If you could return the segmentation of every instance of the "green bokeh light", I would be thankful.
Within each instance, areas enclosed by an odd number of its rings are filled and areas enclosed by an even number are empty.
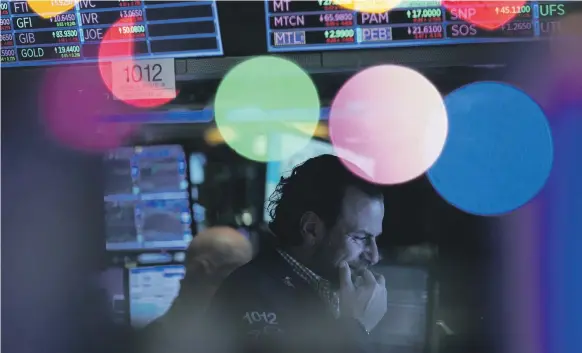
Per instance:
[[[292,61],[272,56],[263,56],[250,59],[239,64],[229,71],[218,87],[214,104],[216,124],[226,143],[235,151],[246,158],[261,162],[276,161],[288,158],[306,146],[316,130],[320,115],[320,103],[316,87],[307,73]]]

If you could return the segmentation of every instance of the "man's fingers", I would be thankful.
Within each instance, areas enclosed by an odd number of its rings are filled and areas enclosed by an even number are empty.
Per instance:
[[[381,287],[385,287],[386,286],[385,277],[383,275],[379,275],[377,278],[377,282]]]
[[[340,287],[343,288],[347,288],[351,289],[353,288],[353,284],[351,278],[351,270],[345,261],[340,266],[339,273]]]
[[[369,285],[374,285],[376,284],[376,280],[372,272],[371,271],[366,269],[364,272],[363,276],[364,280],[364,284]]]

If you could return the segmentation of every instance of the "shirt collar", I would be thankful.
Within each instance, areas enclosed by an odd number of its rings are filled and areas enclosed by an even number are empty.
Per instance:
[[[331,284],[329,281],[318,275],[307,267],[302,264],[286,252],[280,249],[276,249],[281,256],[292,268],[295,274],[304,280],[319,296],[329,307],[336,318],[339,316],[339,295],[331,289]]]
[[[307,267],[302,264],[293,257],[283,250],[277,249],[278,252],[283,258],[292,268],[296,274],[309,284],[311,286],[325,284],[329,282],[323,278],[315,273]]]

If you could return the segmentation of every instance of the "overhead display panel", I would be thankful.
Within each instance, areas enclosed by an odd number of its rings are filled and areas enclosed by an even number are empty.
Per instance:
[[[70,10],[59,14],[39,16],[27,1],[8,1],[4,0],[0,2],[1,14],[1,57],[2,67],[34,66],[46,65],[97,62],[100,45],[105,42],[118,43],[133,42],[133,55],[136,59],[145,58],[164,58],[216,56],[223,55],[223,50],[215,1],[190,1],[92,0],[47,0],[57,7],[69,2],[73,6]],[[116,59],[119,57],[103,57],[102,60]]]
[[[456,6],[448,11],[439,0],[403,0],[396,8],[384,13],[365,13],[349,10],[339,5],[339,1],[327,0],[308,1],[292,0],[277,0],[265,1],[268,48],[270,52],[314,51],[406,47],[426,45],[435,45],[508,42],[533,40],[559,33],[561,19],[573,12],[582,10],[582,2],[564,1],[543,2],[529,1],[522,5],[506,6],[512,2],[503,1],[494,10],[497,17],[491,17],[488,21],[499,22],[501,17],[514,16],[512,20],[493,30],[487,30],[473,23],[482,11],[480,2],[465,2],[467,6]]]

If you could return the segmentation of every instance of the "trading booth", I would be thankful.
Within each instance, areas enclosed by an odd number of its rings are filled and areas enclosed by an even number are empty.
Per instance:
[[[500,17],[510,16],[514,19],[491,31],[470,23],[478,3],[447,9],[439,0],[405,0],[390,12],[370,13],[349,10],[342,1],[156,1],[122,0],[117,1],[67,0],[46,2],[69,9],[48,19],[40,16],[29,1],[0,1],[2,38],[1,56],[2,72],[42,72],[55,68],[75,69],[80,73],[101,70],[113,76],[113,84],[126,78],[154,81],[158,78],[178,93],[162,106],[107,115],[111,124],[132,123],[140,126],[121,146],[102,153],[102,198],[85,201],[103,207],[101,249],[94,250],[105,254],[99,281],[108,301],[112,318],[119,327],[142,328],[165,313],[177,294],[184,271],[185,249],[198,232],[213,225],[234,225],[256,243],[256,226],[270,219],[264,207],[281,176],[312,156],[335,152],[329,140],[327,121],[330,103],[340,86],[357,71],[374,65],[390,63],[413,67],[429,78],[444,95],[472,81],[504,79],[518,53],[536,53],[545,50],[548,37],[559,32],[561,18],[582,9],[582,3],[569,1],[528,1],[519,6],[498,6],[495,11]],[[376,340],[390,352],[444,352],[449,336],[471,336],[488,334],[489,324],[483,322],[483,308],[478,305],[481,289],[478,284],[485,256],[472,241],[452,233],[486,233],[487,221],[478,217],[470,217],[452,209],[433,192],[425,180],[417,180],[403,186],[386,188],[386,194],[400,205],[393,215],[385,218],[385,228],[396,229],[395,236],[380,241],[386,255],[380,267],[388,281],[390,319],[382,323]],[[321,120],[310,145],[288,160],[257,164],[238,155],[228,147],[213,121],[213,98],[220,80],[232,67],[248,58],[260,55],[278,55],[294,61],[313,77],[322,103]],[[120,57],[102,50],[103,42],[130,45],[134,68],[121,67],[115,63]],[[71,101],[81,98],[88,83],[79,81]],[[470,265],[454,265],[455,256],[465,256],[473,261]],[[116,100],[103,84],[102,91],[111,101]],[[478,297],[463,303],[464,297]],[[461,272],[467,266],[471,274]]]

